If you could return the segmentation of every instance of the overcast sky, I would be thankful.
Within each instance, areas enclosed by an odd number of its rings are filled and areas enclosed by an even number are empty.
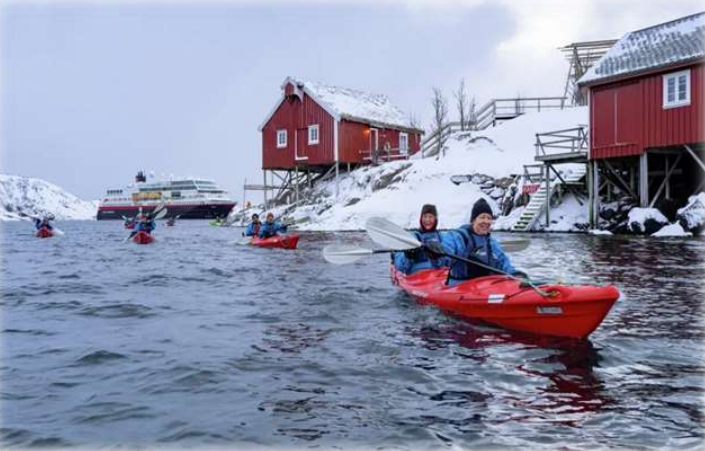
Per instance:
[[[120,187],[132,180],[138,169],[168,175],[190,175],[214,179],[240,201],[243,181],[262,182],[260,124],[279,98],[281,81],[290,76],[386,95],[403,110],[416,116],[427,129],[430,123],[432,87],[440,87],[449,99],[462,77],[480,105],[493,97],[562,96],[569,64],[556,48],[577,41],[619,38],[628,32],[705,10],[702,0],[455,1],[451,0],[405,1],[345,1],[171,2],[165,0],[133,2],[65,2],[5,1],[0,4],[0,172],[45,179],[87,200],[99,198],[108,187]]]

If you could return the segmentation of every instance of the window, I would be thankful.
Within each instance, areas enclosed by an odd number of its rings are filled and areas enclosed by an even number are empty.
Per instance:
[[[287,147],[287,130],[277,130],[277,148],[283,148]]]
[[[308,144],[318,144],[319,142],[319,126],[317,123],[316,125],[312,125],[308,127]]]
[[[407,154],[408,152],[408,134],[406,133],[400,133],[399,138],[399,150],[401,154]]]
[[[690,85],[690,70],[686,70],[669,74],[663,76],[663,108],[671,108],[689,105],[690,103],[691,92]]]

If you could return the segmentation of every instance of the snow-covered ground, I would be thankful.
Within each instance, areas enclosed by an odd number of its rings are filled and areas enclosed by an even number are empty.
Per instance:
[[[453,184],[450,179],[452,175],[482,174],[496,179],[522,173],[524,164],[534,164],[536,133],[555,131],[587,123],[587,107],[559,110],[529,113],[484,131],[472,132],[472,136],[454,135],[447,143],[445,156],[422,158],[418,154],[407,161],[400,161],[362,168],[340,177],[337,201],[335,197],[336,185],[334,180],[319,184],[309,202],[288,214],[298,223],[301,230],[361,230],[369,217],[382,216],[405,227],[417,227],[421,206],[426,203],[436,204],[439,212],[439,227],[453,228],[468,221],[473,203],[481,197],[485,197],[499,214],[498,203],[481,190],[481,185],[473,183]],[[566,218],[555,227],[570,230],[569,217],[587,217],[586,206],[584,214],[566,204]],[[285,208],[279,208],[277,212],[282,213]],[[551,213],[554,218],[562,216]]]
[[[39,179],[10,175],[0,174],[0,220],[18,220],[30,216],[40,216],[51,213],[59,220],[74,219],[90,219],[95,218],[97,210],[97,203],[84,201],[53,184]]]

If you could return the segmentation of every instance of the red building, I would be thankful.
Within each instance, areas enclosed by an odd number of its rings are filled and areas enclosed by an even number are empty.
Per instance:
[[[590,148],[589,155],[592,184],[592,215],[597,218],[600,200],[612,200],[615,194],[631,196],[640,206],[660,208],[665,213],[684,203],[688,197],[703,189],[702,183],[704,170],[703,155],[705,138],[703,77],[705,50],[705,13],[700,13],[625,34],[579,81],[580,87],[588,90],[590,115]]]
[[[420,150],[422,130],[410,124],[409,116],[392,104],[386,96],[371,94],[355,90],[298,80],[288,77],[281,85],[282,96],[260,126],[262,141],[263,170],[281,171],[302,170],[320,172],[341,164],[347,167],[371,162],[373,157],[384,159],[404,158]]]

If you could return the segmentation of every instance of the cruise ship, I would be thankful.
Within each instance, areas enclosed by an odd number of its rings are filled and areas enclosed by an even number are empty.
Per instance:
[[[164,181],[148,181],[143,171],[139,171],[135,179],[135,183],[121,189],[109,189],[99,205],[97,215],[98,220],[122,219],[126,217],[134,217],[141,211],[145,213],[152,211],[158,206],[164,204],[168,210],[166,217],[180,216],[180,219],[209,219],[227,216],[237,203],[228,196],[227,191],[221,189],[211,180],[187,178]]]

